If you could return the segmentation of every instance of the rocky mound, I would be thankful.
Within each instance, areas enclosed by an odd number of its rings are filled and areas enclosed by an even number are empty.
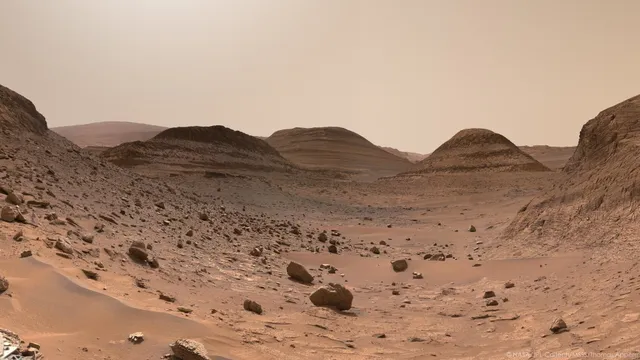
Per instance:
[[[412,164],[406,159],[392,154],[380,148],[358,134],[346,129],[338,127],[318,127],[316,128],[296,128],[277,131],[267,138],[267,142],[293,163],[309,168],[318,169],[328,169],[355,172],[374,172],[386,175],[392,175],[409,169]]]
[[[195,126],[187,127],[178,127],[170,128],[160,133],[153,138],[157,141],[170,140],[187,141],[228,146],[234,149],[248,151],[268,155],[279,156],[279,153],[265,141],[239,131],[230,129],[220,125],[206,127]]]
[[[114,122],[100,122],[87,124],[57,127],[50,128],[51,130],[61,135],[80,147],[113,147],[128,142],[149,140],[167,128],[153,125],[130,122]]]
[[[444,143],[425,159],[420,162],[406,174],[427,173],[446,173],[486,171],[495,172],[538,171],[549,171],[551,170],[521,150],[505,137],[492,131],[484,129],[465,129],[454,135],[451,139]]]
[[[502,241],[506,243],[513,242],[514,247],[526,244],[527,251],[533,248],[540,252],[545,252],[576,247],[589,247],[610,246],[622,252],[625,247],[637,247],[637,232],[640,228],[637,224],[638,208],[640,201],[640,172],[636,169],[640,159],[640,96],[636,96],[603,111],[584,125],[580,133],[578,146],[563,170],[565,177],[546,193],[534,199],[520,211],[504,232]]]
[[[181,127],[166,129],[149,140],[126,143],[104,151],[99,155],[111,162],[123,167],[144,166],[159,169],[184,171],[231,170],[282,171],[289,171],[296,168],[266,142],[250,135],[221,126],[201,127]]]
[[[0,128],[7,133],[17,133],[23,131],[31,132],[39,134],[45,134],[48,130],[47,123],[44,116],[38,112],[34,104],[28,99],[4,86],[0,85]]]

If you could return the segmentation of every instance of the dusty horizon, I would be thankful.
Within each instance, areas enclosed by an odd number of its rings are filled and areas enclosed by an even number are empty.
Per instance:
[[[499,132],[518,145],[576,146],[581,126],[602,110],[638,94],[640,52],[624,39],[640,29],[635,19],[640,3],[629,1],[539,1],[535,2],[475,1],[308,1],[303,3],[290,0],[265,3],[258,1],[155,1],[92,3],[68,0],[49,4],[14,2],[0,4],[0,45],[4,50],[0,71],[1,83],[31,99],[53,127],[107,121],[128,121],[169,127],[191,125],[223,125],[256,136],[268,136],[280,128],[338,126],[357,132],[375,144],[428,154],[462,128],[479,127]]]

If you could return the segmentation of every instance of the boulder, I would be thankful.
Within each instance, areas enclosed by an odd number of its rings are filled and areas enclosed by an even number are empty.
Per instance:
[[[11,222],[15,221],[18,216],[19,212],[15,206],[4,206],[1,211],[0,214],[0,219],[7,222]]]
[[[5,277],[1,276],[0,277],[0,293],[2,293],[8,290],[9,286],[9,282],[8,281]]]
[[[169,346],[172,350],[174,357],[180,360],[210,360],[208,353],[204,345],[194,340],[188,339],[179,339]]]
[[[292,278],[296,280],[306,284],[310,284],[313,282],[314,278],[306,269],[305,267],[298,263],[291,261],[287,267],[287,274]]]
[[[350,291],[340,284],[330,283],[326,286],[320,287],[310,295],[310,301],[316,306],[325,306],[334,307],[339,310],[347,310],[352,307],[353,295]]]
[[[402,260],[398,260],[392,261],[392,267],[395,272],[401,272],[405,271],[408,267],[408,262],[404,259],[400,259]]]

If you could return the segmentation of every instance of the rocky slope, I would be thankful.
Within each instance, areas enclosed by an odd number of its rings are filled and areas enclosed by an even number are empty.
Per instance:
[[[640,228],[637,224],[640,179],[636,164],[640,161],[640,95],[600,112],[596,117],[585,124],[580,132],[579,144],[563,170],[564,176],[551,190],[533,199],[527,206],[523,207],[504,234],[502,241],[528,245],[528,250],[545,252],[585,247],[593,247],[622,252],[637,248],[635,237]]]

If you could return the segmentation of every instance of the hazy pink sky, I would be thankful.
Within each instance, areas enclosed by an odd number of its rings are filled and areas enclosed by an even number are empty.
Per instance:
[[[501,133],[517,144],[575,145],[582,124],[604,109],[640,92],[640,48],[636,37],[640,32],[640,1],[628,0],[257,0],[119,0],[97,1],[75,0],[37,1],[8,0],[0,2],[0,83],[30,98],[47,118],[50,127],[101,121],[132,121],[168,126],[220,124],[255,135],[268,135],[281,128],[337,125],[356,131],[373,142],[410,151],[429,152],[462,128],[485,127]]]

